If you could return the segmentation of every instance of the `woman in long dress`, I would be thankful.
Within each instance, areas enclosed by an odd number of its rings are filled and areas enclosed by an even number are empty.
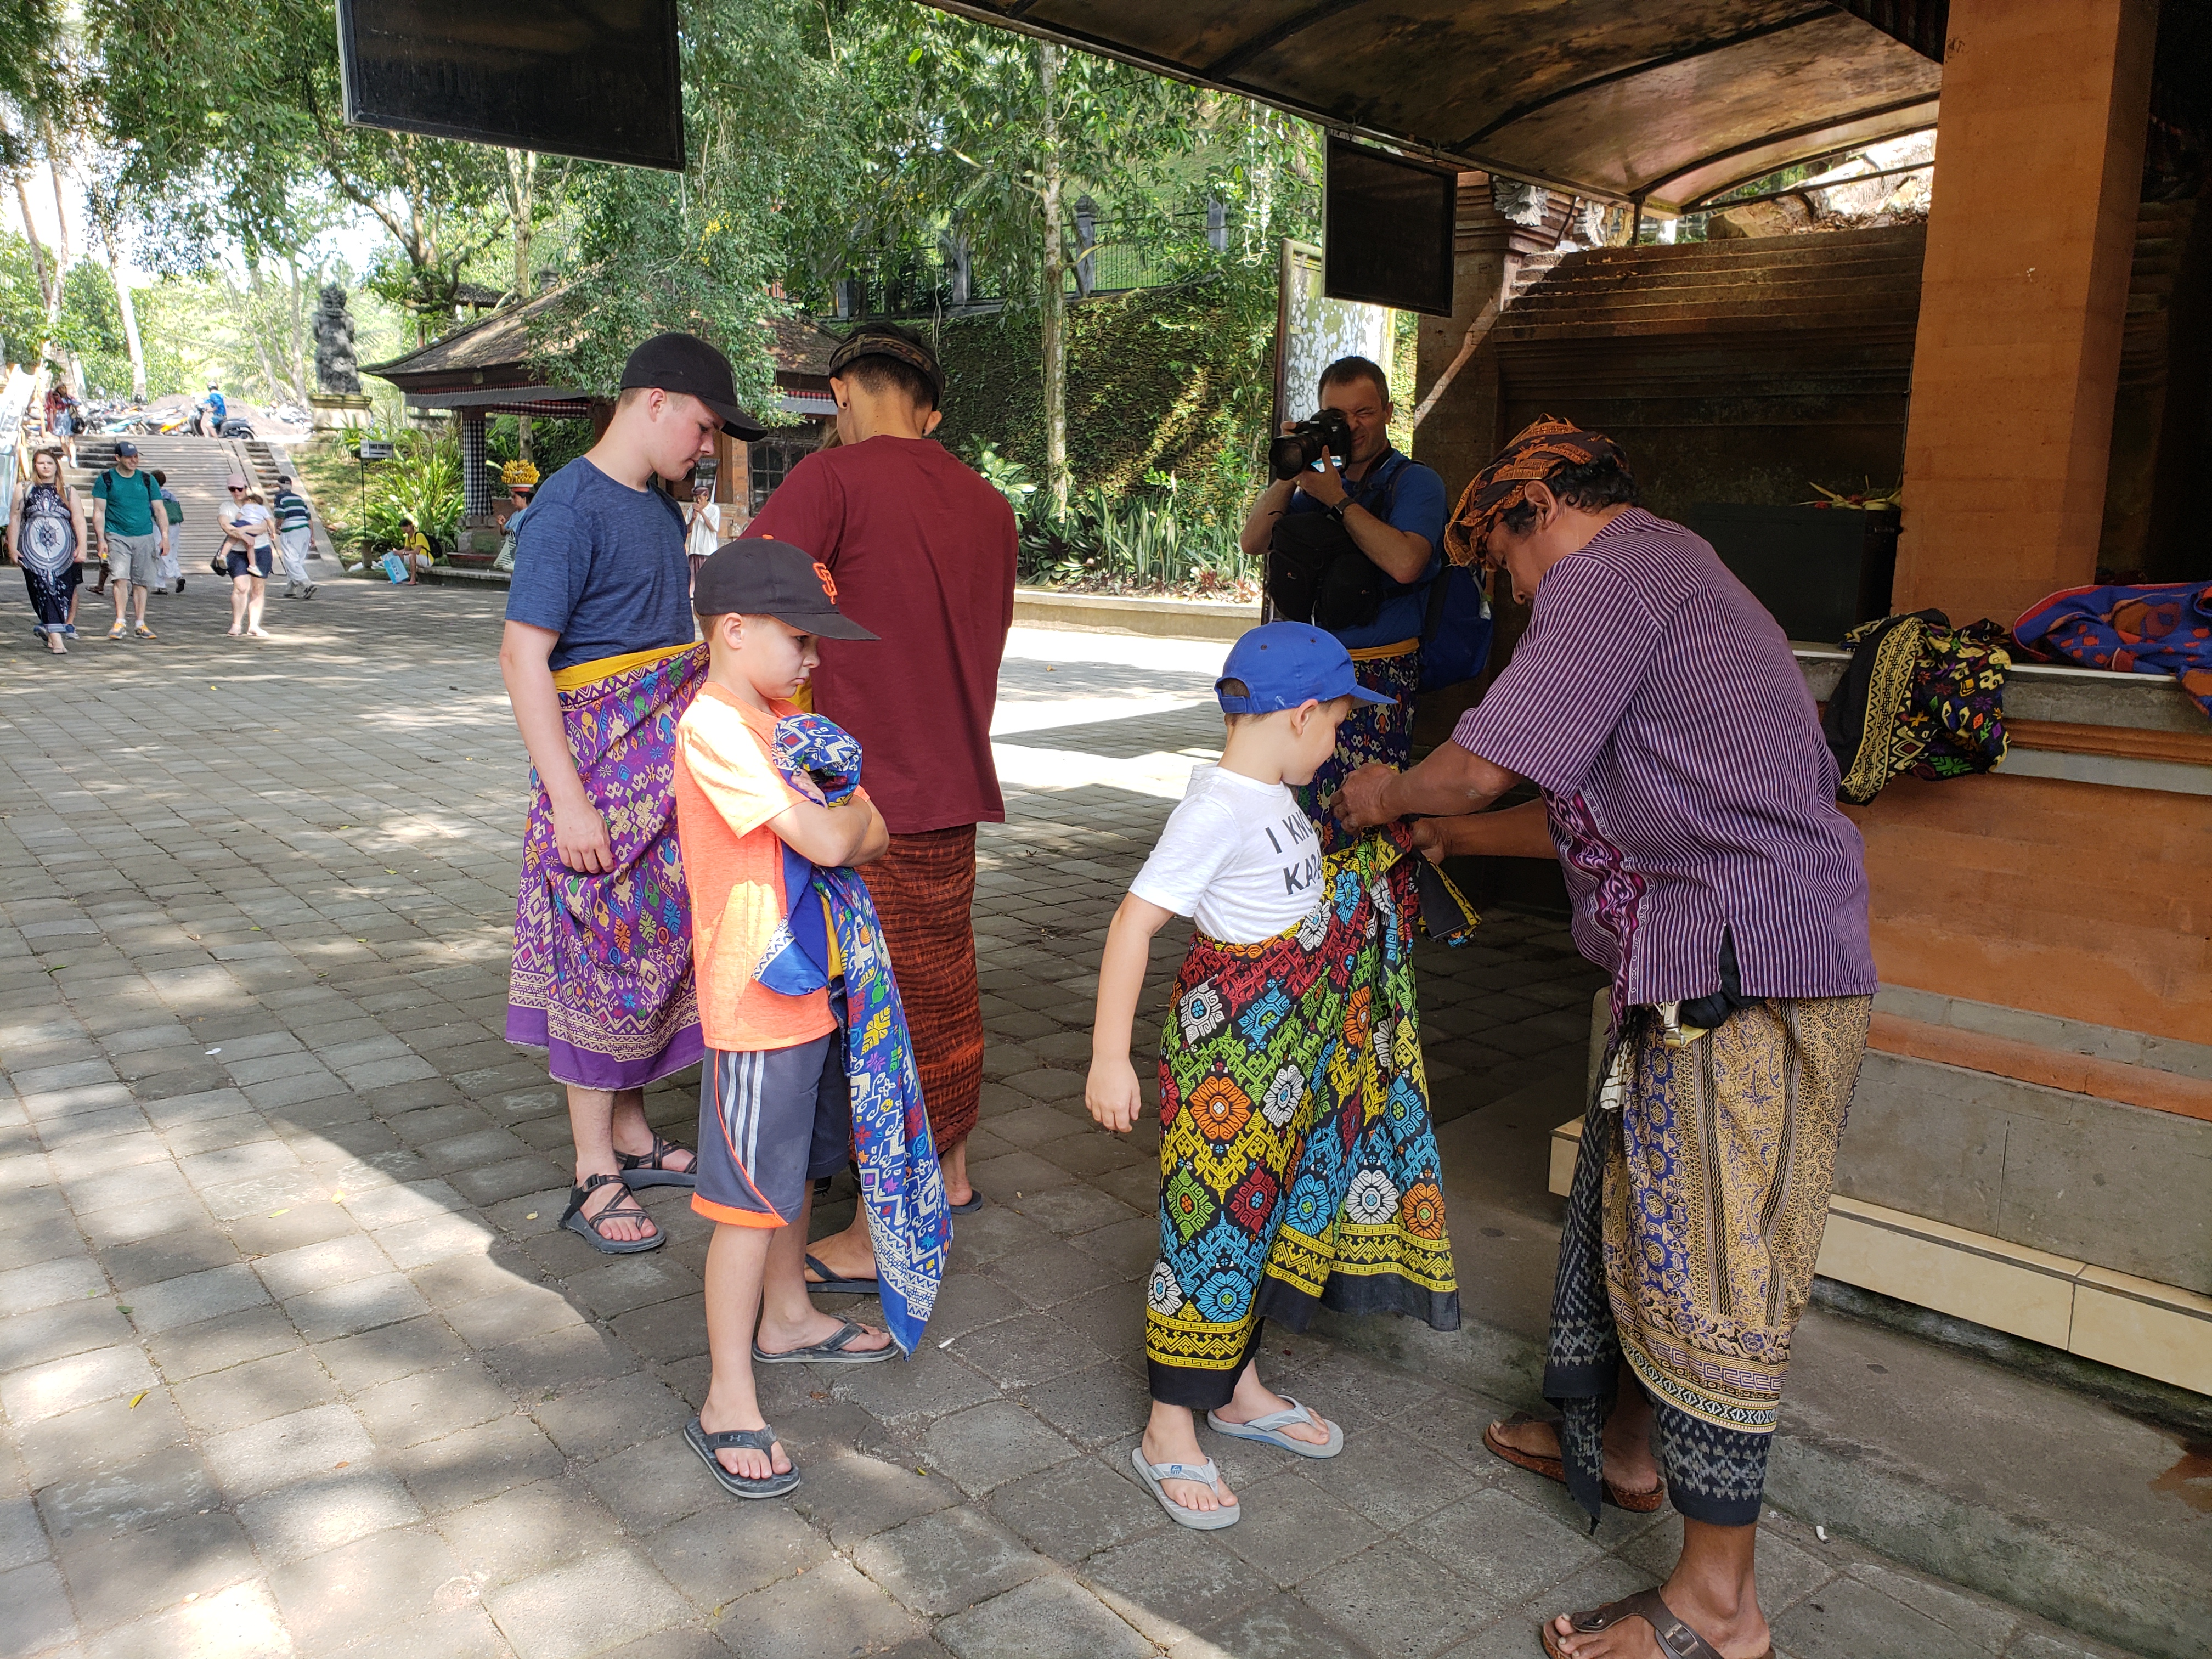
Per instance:
[[[66,639],[76,636],[70,618],[88,540],[82,501],[61,477],[61,451],[49,447],[33,454],[31,478],[18,483],[6,532],[10,554],[22,568],[27,589],[38,621],[34,629],[52,654],[67,654]]]

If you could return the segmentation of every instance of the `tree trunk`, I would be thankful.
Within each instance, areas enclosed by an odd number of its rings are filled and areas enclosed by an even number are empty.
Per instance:
[[[131,368],[133,400],[143,404],[147,395],[148,386],[144,356],[131,290],[124,281],[119,261],[111,241],[106,246],[106,261],[116,294]]]
[[[61,174],[62,164],[51,121],[42,114],[39,121],[47,152],[47,161],[57,213],[57,263],[53,292],[49,302],[49,317],[58,321],[64,304],[67,274],[72,262],[65,196]],[[81,392],[85,389],[82,362],[73,349],[66,353],[67,370],[70,386]]]
[[[518,301],[530,298],[532,279],[531,263],[534,220],[534,187],[538,155],[532,151],[510,149],[507,153],[510,198],[509,204],[514,248],[514,289]]]
[[[58,284],[50,278],[44,247],[35,230],[26,180],[21,173],[11,175],[49,326],[58,315]]]
[[[1066,515],[1070,484],[1066,452],[1065,341],[1064,261],[1060,204],[1065,184],[1059,144],[1055,85],[1062,47],[1040,40],[1036,46],[1042,116],[1040,149],[1042,173],[1043,264],[1041,301],[1041,347],[1046,436],[1046,470],[1056,517]]]

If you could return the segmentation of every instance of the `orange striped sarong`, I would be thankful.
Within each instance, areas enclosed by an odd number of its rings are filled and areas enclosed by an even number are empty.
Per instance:
[[[862,872],[875,906],[904,1010],[933,1140],[941,1152],[968,1137],[978,1121],[984,1047],[972,916],[975,875],[976,829],[971,823],[912,835],[892,835],[886,854]]]

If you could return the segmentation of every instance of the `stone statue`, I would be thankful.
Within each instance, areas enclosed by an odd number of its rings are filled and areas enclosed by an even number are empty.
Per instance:
[[[362,390],[354,343],[354,322],[347,305],[348,293],[343,286],[332,283],[323,289],[313,331],[317,345],[317,378],[319,389],[325,393],[359,395]]]

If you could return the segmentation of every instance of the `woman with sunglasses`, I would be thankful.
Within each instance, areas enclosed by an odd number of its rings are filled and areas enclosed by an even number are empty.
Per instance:
[[[267,580],[273,569],[276,524],[261,493],[250,486],[246,477],[234,473],[228,481],[228,504],[221,512],[224,537],[222,555],[233,586],[231,636],[268,637],[261,627]]]

